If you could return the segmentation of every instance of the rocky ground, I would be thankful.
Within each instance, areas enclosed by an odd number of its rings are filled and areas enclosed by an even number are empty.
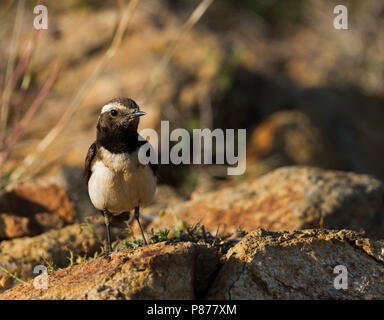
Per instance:
[[[284,167],[275,170],[259,178],[245,181],[232,187],[193,196],[191,200],[174,205],[165,209],[162,217],[154,220],[149,226],[156,229],[174,225],[193,224],[199,221],[210,231],[215,231],[219,225],[223,232],[232,232],[241,226],[248,232],[260,227],[270,230],[292,230],[317,227],[321,226],[327,228],[347,228],[355,230],[364,229],[371,238],[384,238],[383,217],[384,184],[371,176],[337,171],[331,171],[308,167]]]
[[[312,229],[288,232],[275,232],[259,229],[248,234],[226,254],[220,257],[215,249],[205,245],[188,242],[170,243],[164,242],[153,244],[133,250],[126,250],[101,257],[95,260],[59,270],[48,275],[48,289],[36,289],[33,284],[33,280],[19,285],[0,294],[0,299],[193,299],[197,298],[216,299],[384,299],[384,242],[371,240],[360,234],[349,230],[330,230]],[[336,275],[333,269],[341,264],[348,269],[347,289],[336,289],[334,285]]]
[[[11,211],[5,214],[13,222],[1,225],[2,234],[8,235],[0,244],[1,283],[3,288],[0,299],[259,299],[384,299],[384,244],[383,240],[384,202],[384,185],[372,176],[314,168],[313,167],[282,167],[259,178],[224,187],[220,190],[197,194],[190,200],[177,199],[172,205],[162,206],[159,197],[145,219],[146,232],[151,244],[143,246],[120,228],[114,227],[115,243],[121,250],[110,255],[103,253],[105,229],[99,219],[90,217],[82,223],[70,223],[64,227],[32,230],[24,229],[16,207],[9,207]],[[45,265],[48,269],[48,290],[34,289],[35,265]],[[347,289],[334,289],[334,267],[344,265],[348,271]],[[23,219],[33,221],[44,214],[56,215],[56,206],[24,213]],[[58,200],[66,202],[69,213],[76,209],[62,191],[55,194]],[[13,232],[12,226],[27,233],[23,234]],[[47,203],[56,203],[47,196],[43,199]],[[169,191],[158,195],[169,199]],[[32,194],[25,192],[26,200]],[[4,199],[13,199],[7,193]],[[24,194],[15,190],[12,194]],[[134,236],[139,234],[134,228]]]

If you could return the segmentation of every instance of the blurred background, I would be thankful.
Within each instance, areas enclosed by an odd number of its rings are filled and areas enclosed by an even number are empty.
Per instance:
[[[244,176],[230,178],[221,166],[161,166],[159,198],[168,203],[175,198],[188,198],[194,193],[204,192],[251,177],[256,177],[278,167],[289,165],[306,165],[372,174],[384,179],[384,71],[384,2],[380,0],[338,1],[348,7],[349,30],[336,30],[333,26],[335,2],[326,0],[218,0],[214,1],[154,0],[139,1],[107,0],[75,0],[61,1],[3,0],[0,5],[0,112],[0,185],[3,190],[21,182],[37,179],[56,182],[64,187],[84,215],[93,214],[81,176],[87,148],[95,140],[95,127],[100,109],[108,100],[120,96],[133,98],[148,115],[142,118],[140,127],[159,129],[161,120],[170,120],[171,128],[247,128],[247,170]],[[48,29],[39,31],[33,28],[33,7],[40,3],[48,7]]]

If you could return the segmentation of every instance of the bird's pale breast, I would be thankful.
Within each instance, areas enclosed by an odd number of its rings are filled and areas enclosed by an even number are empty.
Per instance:
[[[156,184],[156,178],[149,165],[141,165],[137,158],[137,152],[114,154],[103,148],[100,148],[101,157],[95,161],[92,167],[92,173],[88,183],[88,191],[92,202],[95,207],[100,210],[106,209],[113,214],[119,214],[131,210],[137,206],[147,206],[153,199],[155,194]]]

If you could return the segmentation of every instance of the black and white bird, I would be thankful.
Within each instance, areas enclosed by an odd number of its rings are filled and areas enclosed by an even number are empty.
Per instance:
[[[97,134],[96,141],[90,146],[85,161],[84,178],[92,204],[103,214],[107,230],[109,252],[112,251],[110,229],[110,224],[114,219],[121,220],[128,220],[132,209],[134,212],[134,216],[139,226],[144,243],[147,243],[139,218],[140,212],[140,207],[148,205],[154,198],[157,180],[156,175],[158,165],[150,164],[143,165],[138,158],[138,151],[141,146],[149,142],[139,140],[138,128],[139,118],[145,114],[133,100],[128,98],[115,98],[103,106],[97,123]]]

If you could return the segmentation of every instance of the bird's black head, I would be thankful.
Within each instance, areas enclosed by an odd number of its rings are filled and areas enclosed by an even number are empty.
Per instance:
[[[132,99],[126,98],[117,98],[110,101],[105,105],[103,107],[97,123],[97,141],[102,145],[110,149],[135,141],[138,135],[137,131],[139,122],[139,117],[145,115],[145,112],[140,111],[138,105]]]

